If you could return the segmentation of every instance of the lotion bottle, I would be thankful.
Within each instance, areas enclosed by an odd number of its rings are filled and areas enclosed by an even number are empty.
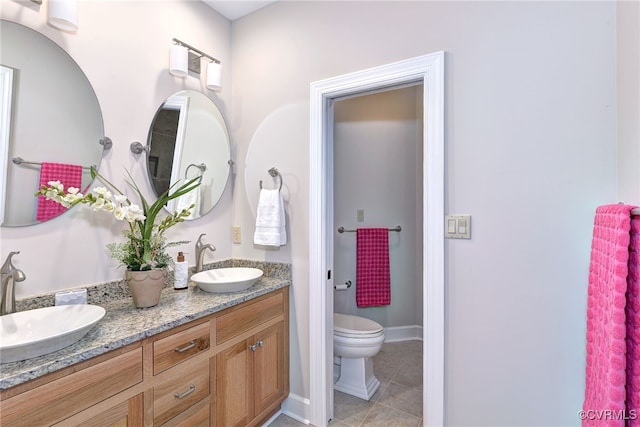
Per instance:
[[[179,252],[177,258],[175,265],[174,276],[174,289],[179,290],[183,290],[188,288],[188,262],[185,260],[183,252]]]

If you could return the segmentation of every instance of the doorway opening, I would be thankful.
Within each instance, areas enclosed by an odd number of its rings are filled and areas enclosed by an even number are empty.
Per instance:
[[[338,99],[398,87],[423,83],[424,88],[423,101],[423,140],[424,148],[422,185],[423,189],[423,270],[422,274],[424,323],[423,348],[423,403],[424,425],[443,425],[444,383],[444,113],[444,51],[431,54],[317,82],[311,83],[310,150],[310,249],[309,253],[310,289],[310,423],[320,426],[327,425],[333,414],[333,304],[334,280],[332,276],[334,251],[333,244],[334,227],[333,184],[333,102]]]

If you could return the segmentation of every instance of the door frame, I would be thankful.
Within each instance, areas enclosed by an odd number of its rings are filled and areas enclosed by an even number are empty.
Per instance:
[[[310,83],[310,111],[309,268],[310,408],[310,423],[317,426],[326,426],[333,415],[333,280],[329,273],[333,268],[333,209],[332,190],[332,158],[333,100],[411,83],[423,83],[424,87],[423,234],[423,322],[424,326],[423,347],[423,403],[424,425],[441,427],[444,422],[444,51],[439,52]]]

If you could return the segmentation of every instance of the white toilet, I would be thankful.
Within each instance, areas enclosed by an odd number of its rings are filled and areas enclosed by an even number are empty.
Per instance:
[[[338,376],[334,375],[334,389],[369,401],[381,383],[374,375],[372,358],[381,350],[385,338],[382,326],[375,321],[361,317],[350,315],[334,313],[333,341],[334,345],[334,363],[340,366],[334,366],[334,371]]]

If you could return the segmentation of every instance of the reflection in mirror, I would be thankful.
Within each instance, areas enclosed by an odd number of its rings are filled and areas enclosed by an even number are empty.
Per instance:
[[[68,165],[79,188],[86,189],[91,183],[89,166],[99,166],[106,145],[102,145],[104,134],[102,116],[96,95],[87,78],[72,58],[59,46],[41,34],[27,27],[3,19],[0,23],[0,45],[3,86],[8,68],[12,76],[7,96],[5,90],[1,90],[0,120],[2,144],[0,152],[0,221],[2,226],[20,226],[36,224],[55,217],[61,212],[48,211],[34,195],[50,166]],[[63,180],[63,176],[54,174],[53,178]],[[23,162],[14,162],[13,158],[22,158]]]
[[[172,200],[166,208],[171,212],[195,205],[191,215],[188,219],[194,219],[204,215],[213,209],[221,197],[227,182],[231,165],[229,136],[222,114],[212,100],[200,92],[189,90],[185,90],[170,96],[161,106],[156,114],[149,132],[147,154],[147,165],[150,182],[157,196],[167,190],[171,183],[187,180],[198,176],[202,178],[200,187],[182,197]]]
[[[0,165],[6,165],[9,157],[8,149],[10,140],[9,139],[11,132],[11,112],[12,100],[13,78],[13,69],[0,65]],[[6,168],[2,168],[0,175],[0,187],[3,191],[0,192],[0,220],[5,218],[4,212],[6,188]]]

